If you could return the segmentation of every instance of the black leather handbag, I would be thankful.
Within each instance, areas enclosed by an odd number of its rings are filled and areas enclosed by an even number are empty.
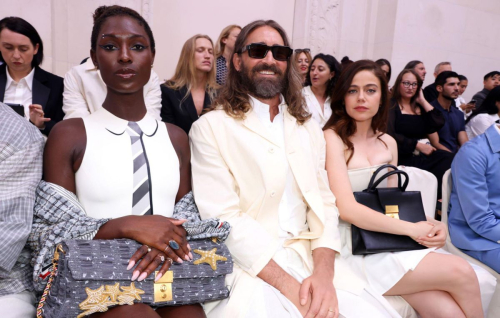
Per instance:
[[[405,191],[409,181],[407,173],[392,165],[387,164],[382,166],[375,171],[372,176],[367,189],[360,192],[354,192],[354,196],[357,202],[366,206],[389,217],[395,218],[414,223],[427,220],[426,219],[420,191]],[[361,229],[352,224],[351,230],[352,234],[352,255],[363,255],[387,252],[407,251],[412,250],[425,249],[426,247],[419,244],[411,238],[407,236],[377,232]],[[398,175],[398,188],[376,188],[382,181],[393,175]],[[377,175],[381,170],[390,168],[395,169],[386,173],[375,181]],[[401,174],[406,178],[402,185]]]

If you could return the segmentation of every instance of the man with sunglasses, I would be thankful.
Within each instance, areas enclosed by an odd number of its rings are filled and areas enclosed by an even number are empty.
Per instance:
[[[351,273],[346,264],[336,257],[341,247],[335,199],[328,186],[325,169],[325,142],[321,131],[305,109],[298,72],[290,58],[292,52],[285,32],[276,22],[259,20],[244,27],[236,40],[234,53],[230,62],[227,81],[212,109],[192,126],[190,133],[192,157],[193,191],[202,218],[216,217],[231,224],[232,230],[226,243],[235,261],[233,273],[225,278],[231,292],[229,299],[204,305],[208,317],[338,317],[339,313],[346,317],[394,317],[383,309],[381,314],[379,297],[369,295],[364,289],[364,282]]]

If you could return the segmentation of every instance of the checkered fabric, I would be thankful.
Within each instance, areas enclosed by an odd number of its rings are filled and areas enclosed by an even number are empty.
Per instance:
[[[32,269],[29,263],[30,257],[30,251],[25,244],[32,227],[33,211],[35,196],[35,190],[42,174],[42,166],[43,150],[45,139],[37,128],[12,110],[9,106],[0,102],[0,235],[0,296],[17,293],[27,290],[33,290],[32,277]]]

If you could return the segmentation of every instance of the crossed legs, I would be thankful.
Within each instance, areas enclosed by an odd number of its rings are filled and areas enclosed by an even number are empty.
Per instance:
[[[384,295],[390,296],[401,295],[423,318],[430,317],[452,317],[483,318],[483,311],[481,301],[479,283],[476,275],[469,263],[457,256],[435,253],[429,253],[418,265],[415,270],[409,272],[395,285]]]

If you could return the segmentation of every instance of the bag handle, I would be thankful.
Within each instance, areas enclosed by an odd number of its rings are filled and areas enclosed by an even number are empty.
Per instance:
[[[371,189],[372,188],[375,181],[375,179],[379,172],[387,168],[391,168],[395,171],[398,171],[398,168],[393,165],[389,164],[385,164],[380,167],[373,173],[368,185],[367,189]],[[398,177],[398,182],[401,183],[401,180],[399,174]]]
[[[374,191],[379,184],[385,179],[393,175],[397,174],[398,176],[398,187],[401,191],[405,191],[407,187],[409,182],[409,178],[407,173],[405,171],[399,170],[394,170],[396,171],[391,171],[385,174],[376,181],[371,187],[367,188],[367,191]],[[402,186],[401,184],[401,175],[405,176],[405,181]]]

